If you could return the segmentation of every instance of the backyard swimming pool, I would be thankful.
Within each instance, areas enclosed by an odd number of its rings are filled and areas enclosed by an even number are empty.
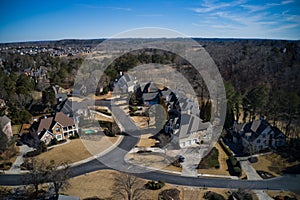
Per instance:
[[[84,133],[87,134],[91,134],[97,132],[94,130],[84,130]]]

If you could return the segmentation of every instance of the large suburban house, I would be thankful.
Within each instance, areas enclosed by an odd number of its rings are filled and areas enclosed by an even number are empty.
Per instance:
[[[174,93],[168,89],[161,90],[162,97],[167,105],[168,109],[169,119],[166,123],[164,132],[172,136],[173,143],[178,143],[181,148],[183,148],[202,143],[206,143],[210,138],[207,130],[211,124],[209,122],[203,123],[199,116],[200,111],[197,103],[182,95],[178,99]]]
[[[136,87],[138,87],[137,81],[133,79],[133,77],[128,74],[124,74],[118,81],[115,85],[115,89],[119,90],[119,92],[126,93],[130,93],[135,91]]]
[[[149,106],[158,104],[160,100],[161,94],[160,90],[158,88],[154,82],[150,82],[146,84],[143,90],[143,96],[142,94],[143,101],[145,106]]]
[[[181,148],[188,147],[195,144],[198,144],[207,139],[206,131],[209,127],[209,123],[208,122],[204,123],[202,121],[198,116],[186,114],[182,114],[180,120],[179,139],[179,144]]]
[[[269,124],[266,120],[262,119],[258,120],[255,120],[248,123],[242,124],[235,124],[233,128],[230,132],[230,134],[234,143],[239,143],[243,145],[244,150],[250,152],[248,151],[256,152],[269,148],[273,148],[275,149],[286,144],[286,138],[284,134],[276,127]]]
[[[30,130],[31,135],[35,138],[37,138],[41,141],[45,142],[46,144],[50,143],[52,139],[56,138],[58,141],[69,138],[71,136],[75,136],[73,135],[78,134],[78,130],[77,126],[72,118],[69,117],[62,112],[58,112],[53,116],[41,118],[39,121],[34,122],[31,127]]]
[[[78,123],[79,121],[78,117],[83,116],[81,117],[88,118],[90,115],[90,111],[88,107],[88,103],[84,101],[80,102],[76,101],[72,101],[71,99],[66,99],[65,101],[59,102],[56,106],[55,110],[58,112],[62,112],[69,117],[71,117],[77,121]]]

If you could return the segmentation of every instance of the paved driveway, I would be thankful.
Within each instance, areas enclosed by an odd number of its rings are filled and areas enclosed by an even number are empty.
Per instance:
[[[23,144],[23,145],[19,147],[19,152],[17,157],[15,161],[9,170],[4,173],[11,174],[17,174],[22,173],[21,169],[20,168],[21,165],[24,161],[23,155],[27,154],[26,153],[31,151],[35,149],[31,147],[26,146],[28,145]]]
[[[251,164],[248,160],[243,160],[245,161],[240,161],[242,168],[245,172],[248,180],[262,180],[262,179],[258,174]],[[274,200],[268,194],[263,191],[265,190],[253,190],[257,196],[259,200]]]

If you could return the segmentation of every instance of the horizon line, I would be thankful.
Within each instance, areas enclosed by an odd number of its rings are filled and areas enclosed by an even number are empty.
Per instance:
[[[123,39],[187,39],[185,38],[192,39],[203,39],[230,40],[268,40],[287,41],[300,41],[300,39],[293,39],[273,38],[269,38],[249,37],[208,37],[192,36],[188,36],[186,37],[120,37],[112,38],[108,37],[94,38],[71,38],[51,39],[31,40],[10,41],[4,42],[0,42],[1,45],[6,44],[26,43],[46,42],[55,42],[67,40],[79,40],[77,41],[84,40],[94,40]]]

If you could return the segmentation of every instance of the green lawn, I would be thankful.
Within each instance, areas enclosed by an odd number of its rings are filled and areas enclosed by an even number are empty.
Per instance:
[[[203,158],[200,163],[198,167],[200,169],[206,169],[215,168],[219,168],[220,166],[218,159],[219,153],[218,149],[215,146],[210,152],[210,153]]]

